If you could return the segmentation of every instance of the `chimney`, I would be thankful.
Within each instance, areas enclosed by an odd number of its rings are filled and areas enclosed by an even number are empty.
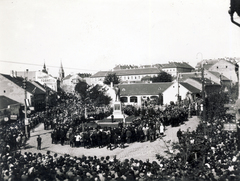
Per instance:
[[[15,71],[14,76],[17,77],[17,71]]]
[[[14,77],[14,70],[11,70],[10,75],[12,77]]]

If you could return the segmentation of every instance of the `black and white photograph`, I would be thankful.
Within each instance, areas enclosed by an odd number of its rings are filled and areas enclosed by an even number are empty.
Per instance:
[[[0,180],[5,181],[240,181],[240,176],[240,43],[240,0],[32,0],[0,0]]]

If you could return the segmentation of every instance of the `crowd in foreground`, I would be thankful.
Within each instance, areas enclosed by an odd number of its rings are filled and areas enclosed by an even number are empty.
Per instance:
[[[10,148],[9,143],[1,153],[0,160],[1,164],[0,169],[1,180],[41,180],[72,181],[81,180],[85,181],[94,180],[100,181],[127,180],[147,181],[150,180],[173,180],[190,181],[195,180],[200,181],[209,180],[236,181],[240,180],[240,172],[239,131],[227,131],[223,129],[227,119],[223,118],[200,123],[196,130],[192,132],[188,131],[184,132],[179,129],[178,134],[179,142],[173,144],[171,149],[176,149],[176,154],[172,154],[169,158],[164,158],[156,154],[156,161],[151,162],[133,159],[121,161],[116,158],[91,156],[73,157],[67,154],[63,155],[58,155],[47,151],[46,154],[15,151]],[[54,121],[57,124],[47,124],[46,129],[61,130],[66,130],[66,132],[63,143],[63,145],[68,137],[68,131],[72,129],[73,133],[81,134],[88,131],[91,133],[95,133],[109,131],[99,128],[85,128],[83,131],[79,121],[80,120],[70,119],[71,111],[59,113],[63,115],[59,119]],[[154,114],[148,113],[129,128],[123,128],[128,129],[143,127],[148,125],[150,129],[159,122],[166,123],[167,119],[163,114]],[[95,147],[104,144],[101,139],[100,143],[97,138],[93,143],[91,141],[86,144]],[[10,127],[8,134],[14,133],[14,135],[24,128],[18,130],[15,125]],[[138,141],[147,141],[151,139],[150,133],[146,137],[143,133],[143,137]],[[131,135],[130,142],[134,142],[136,137]],[[112,132],[121,132],[119,127]],[[49,120],[39,119],[41,123]],[[79,146],[80,143],[74,143],[73,146]],[[57,141],[61,143],[61,135]],[[81,139],[84,140],[83,134]]]
[[[236,146],[236,132],[227,132],[223,130],[224,119],[222,119],[206,124],[208,130],[213,130],[212,135],[208,131],[207,136],[203,134],[203,124],[199,125],[196,130],[192,132],[188,131],[184,132],[182,130],[179,139],[180,143],[175,143],[178,147],[178,153],[168,158],[157,156],[158,160],[153,162],[137,160],[133,158],[121,161],[114,157],[102,157],[90,156],[74,157],[67,154],[59,155],[47,151],[46,154],[25,152],[26,153],[7,151],[1,155],[0,160],[1,164],[1,168],[0,172],[2,180],[34,180],[38,181],[42,180],[71,181],[81,180],[85,181],[94,180],[98,181],[131,180],[143,181],[158,180],[173,180],[190,181],[195,180],[199,181],[210,180],[214,181],[219,180],[223,180],[236,181],[240,179],[240,153]]]

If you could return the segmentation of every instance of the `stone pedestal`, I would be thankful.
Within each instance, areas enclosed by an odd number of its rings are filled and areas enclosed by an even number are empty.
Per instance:
[[[124,115],[122,113],[122,109],[121,102],[119,101],[115,101],[113,105],[113,113],[114,119],[123,119],[124,117]]]

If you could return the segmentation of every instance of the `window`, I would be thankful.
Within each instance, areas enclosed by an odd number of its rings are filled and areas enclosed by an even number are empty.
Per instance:
[[[228,68],[228,66],[225,67]]]
[[[138,103],[137,102],[137,97],[136,96],[132,96],[131,98],[130,96],[130,102]]]
[[[127,97],[122,97],[120,98],[121,102],[127,102]]]

